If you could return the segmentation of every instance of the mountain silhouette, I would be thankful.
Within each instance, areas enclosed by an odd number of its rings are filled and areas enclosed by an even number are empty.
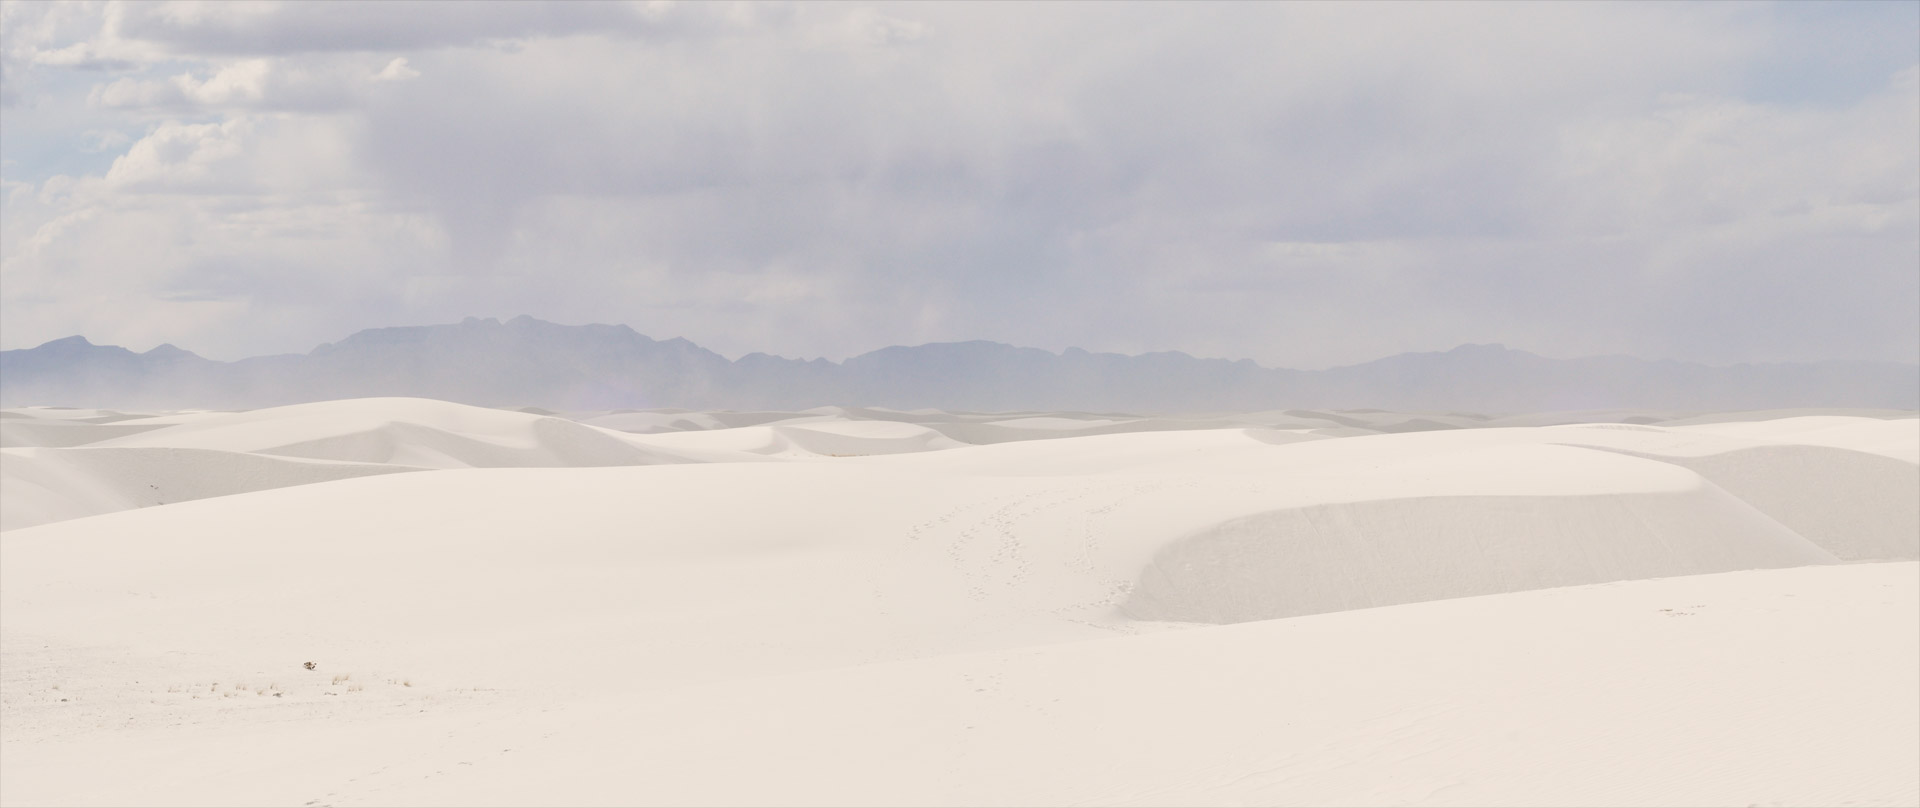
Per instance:
[[[1817,407],[1920,408],[1920,365],[1867,362],[1822,362],[1718,366],[1617,356],[1553,359],[1499,345],[1465,345],[1445,352],[1407,353],[1356,365],[1313,371],[1265,368],[1249,360],[1204,359],[1173,351],[1133,356],[1069,349],[1061,353],[983,341],[887,347],[839,362],[791,359],[757,352],[733,361],[684,339],[654,340],[623,325],[560,325],[523,316],[507,320],[469,318],[457,324],[367,329],[309,352],[218,362],[166,344],[142,354],[72,336],[27,349],[0,352],[0,406],[51,405],[144,408],[246,408],[367,396],[418,396],[485,406],[528,406],[577,410],[626,408],[793,409],[840,405],[985,411],[1048,410],[1171,412],[1360,407],[1415,411],[1521,412],[1635,408],[1718,410]]]

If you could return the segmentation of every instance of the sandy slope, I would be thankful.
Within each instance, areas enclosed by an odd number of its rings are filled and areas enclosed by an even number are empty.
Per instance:
[[[160,424],[140,425],[123,425],[80,423],[64,421],[30,421],[23,419],[0,420],[0,448],[41,447],[71,447],[94,443],[111,438],[125,436],[160,428]]]
[[[682,462],[685,458],[642,448],[623,433],[591,427],[565,419],[418,399],[362,399],[297,405],[192,419],[166,428],[94,443],[100,447],[187,447],[337,461],[396,464],[430,468],[640,465],[661,462]]]
[[[1736,573],[1483,597],[1099,641],[1061,644],[558,701],[545,694],[474,692],[446,686],[403,687],[361,673],[369,688],[325,697],[287,673],[278,699],[213,683],[203,699],[152,687],[154,707],[118,694],[32,688],[9,709],[16,722],[49,724],[93,698],[120,699],[68,733],[0,746],[8,804],[526,805],[950,804],[1912,805],[1920,796],[1920,566],[1898,563]],[[55,692],[77,692],[80,705],[50,701]]]
[[[361,399],[233,413],[209,412],[145,415],[109,411],[15,410],[0,425],[0,436],[9,448],[0,449],[0,531],[134,508],[396,471],[482,467],[578,467],[745,460],[741,453],[692,447],[684,452],[649,443],[628,434],[551,417],[417,399]]]
[[[84,516],[0,534],[0,801],[9,804],[970,803],[1909,804],[1920,797],[1920,662],[1916,662],[1920,468],[1902,453],[1914,419],[1796,414],[1770,422],[1513,426],[1391,431],[1414,420],[1476,422],[1471,416],[1287,411],[1210,418],[1200,430],[1105,414],[948,414],[843,408],[803,413],[613,413],[602,423],[685,429],[636,435],[549,415],[386,398],[224,414],[27,413],[6,423],[148,427],[62,446],[5,449],[5,521]],[[1001,430],[970,447],[957,428]]]
[[[869,456],[956,448],[966,445],[926,426],[892,421],[846,421],[823,419],[805,419],[798,422],[769,426],[751,426],[723,429],[716,432],[686,432],[675,434],[652,434],[643,439],[648,445],[685,451],[730,451],[788,458]]]
[[[1915,564],[1668,580],[1460,601],[1111,641],[1070,644],[749,681],[643,698],[582,704],[544,723],[553,736],[495,759],[511,765],[474,765],[367,795],[366,800],[456,800],[507,805],[562,797],[570,803],[1061,804],[1698,804],[1911,804],[1920,797],[1920,641]],[[589,776],[636,762],[642,776],[625,783]],[[497,729],[486,738],[529,737],[532,733]],[[664,726],[692,730],[654,734],[641,728]]]
[[[136,508],[363,476],[418,470],[400,465],[304,460],[247,453],[185,448],[33,448],[0,450],[0,531]]]

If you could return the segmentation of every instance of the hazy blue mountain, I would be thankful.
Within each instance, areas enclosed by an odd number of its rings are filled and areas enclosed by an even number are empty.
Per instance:
[[[0,402],[13,400],[54,403],[72,401],[157,400],[176,390],[198,397],[221,396],[227,391],[220,386],[225,374],[224,363],[211,361],[168,344],[140,354],[121,347],[95,345],[79,335],[48,342],[30,350],[0,351]]]
[[[71,336],[30,349],[0,352],[0,406],[48,405],[165,408],[242,408],[361,396],[422,396],[487,406],[536,406],[557,409],[682,407],[745,409],[840,405],[992,411],[1045,410],[1164,412],[1370,407],[1400,410],[1516,412],[1640,407],[1693,410],[1827,406],[1920,409],[1920,365],[1844,362],[1714,366],[1613,356],[1558,360],[1496,345],[1465,345],[1447,352],[1411,353],[1324,371],[1270,370],[1247,360],[1202,359],[1175,352],[1129,356],[1069,349],[1062,354],[983,341],[888,347],[840,362],[789,359],[756,352],[733,362],[683,339],[654,340],[622,325],[563,326],[522,316],[508,321],[471,318],[457,324],[365,330],[302,355],[255,357],[231,363],[212,361],[168,345],[141,354]]]

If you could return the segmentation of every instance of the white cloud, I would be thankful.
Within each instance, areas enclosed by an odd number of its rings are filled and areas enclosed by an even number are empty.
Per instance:
[[[242,118],[218,124],[186,124],[167,122],[133,145],[125,155],[117,159],[105,177],[108,186],[146,192],[159,191],[237,190],[247,187],[245,172],[235,168],[247,156],[245,141],[254,134],[250,120]]]
[[[409,78],[418,73],[407,68],[404,57],[387,61],[384,73],[368,69],[379,62],[362,57],[321,57],[297,60],[256,58],[224,62],[197,76],[192,70],[163,78],[127,77],[93,87],[88,100],[95,106],[144,114],[170,115],[227,111],[264,111],[328,112],[352,108],[362,103],[368,94],[366,78],[371,75],[381,78]]]
[[[416,78],[420,76],[419,71],[409,67],[406,57],[396,57],[385,66],[379,73],[375,74],[374,79],[382,81],[395,81]]]

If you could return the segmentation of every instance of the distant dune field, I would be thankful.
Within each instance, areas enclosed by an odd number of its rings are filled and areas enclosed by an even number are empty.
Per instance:
[[[1599,412],[1524,415],[1287,410],[1167,418],[1116,413],[895,410],[542,412],[382,397],[223,413],[27,408],[0,411],[0,797],[5,805],[956,804],[1915,805],[1920,787],[1920,416],[1899,411]]]

